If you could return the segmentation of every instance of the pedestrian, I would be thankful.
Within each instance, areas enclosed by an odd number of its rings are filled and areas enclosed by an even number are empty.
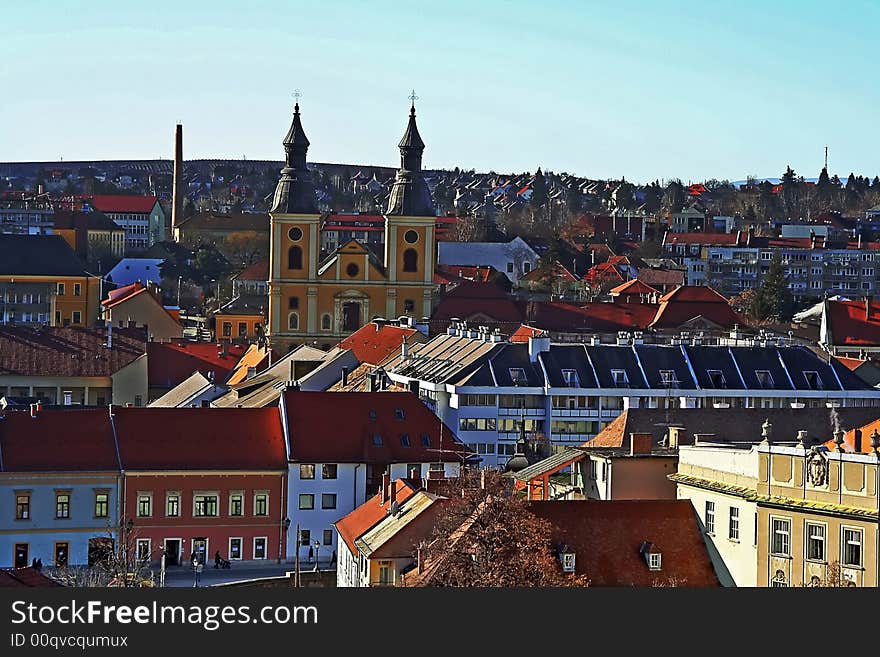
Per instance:
[[[214,559],[215,565],[214,564],[215,569],[219,569],[221,564],[221,555],[218,549],[215,553]]]
[[[194,575],[194,587],[200,586],[201,576],[203,568],[202,562],[197,558],[193,561]]]
[[[43,559],[39,558],[37,560],[37,571],[40,572],[41,572],[43,565],[42,560]]]
[[[32,560],[32,564],[31,565],[32,569],[36,571],[38,568],[37,562],[37,558],[35,556]]]
[[[310,563],[313,560],[314,556],[314,551],[312,546],[310,544],[308,554],[308,559]]]
[[[337,561],[337,553],[335,549],[332,552],[330,566],[335,565]]]

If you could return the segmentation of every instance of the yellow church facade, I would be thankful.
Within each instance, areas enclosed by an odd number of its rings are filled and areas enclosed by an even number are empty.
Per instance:
[[[302,129],[297,104],[292,125],[284,142],[287,158],[271,209],[271,241],[269,295],[269,337],[274,348],[284,351],[302,343],[328,349],[375,317],[394,318],[405,315],[417,318],[430,316],[432,307],[433,274],[436,255],[434,206],[421,173],[421,152],[424,147],[416,129],[414,107],[411,112],[407,131],[400,143],[401,167],[395,180],[385,218],[385,251],[381,259],[363,244],[354,239],[321,258],[320,247],[321,217],[316,208],[310,174],[305,167],[305,152],[309,144]]]

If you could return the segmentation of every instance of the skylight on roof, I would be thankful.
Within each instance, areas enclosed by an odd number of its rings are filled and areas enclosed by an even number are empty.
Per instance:
[[[707,374],[712,388],[719,389],[726,388],[726,380],[723,373],[719,370],[707,370]]]
[[[519,385],[526,382],[525,372],[523,368],[509,368],[509,373],[512,381],[514,385]]]
[[[806,371],[803,373],[807,383],[808,387],[812,390],[823,390],[823,382],[817,371]]]
[[[766,370],[756,370],[755,374],[759,387],[765,389],[769,389],[773,387],[774,383],[773,378],[770,372]]]
[[[580,387],[580,383],[577,371],[573,369],[563,369],[562,372],[563,379],[567,387]]]
[[[617,387],[628,387],[629,383],[627,374],[625,370],[612,369],[611,373],[614,385]]]

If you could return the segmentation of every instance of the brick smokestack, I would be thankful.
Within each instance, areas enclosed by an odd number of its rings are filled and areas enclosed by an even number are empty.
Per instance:
[[[182,124],[177,124],[175,134],[175,148],[173,178],[172,203],[172,237],[176,242],[177,236],[175,233],[179,223],[183,220],[183,205],[185,197],[185,191],[183,187],[183,131]]]

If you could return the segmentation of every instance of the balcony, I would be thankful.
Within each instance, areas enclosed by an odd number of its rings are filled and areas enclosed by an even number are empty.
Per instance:
[[[547,411],[543,408],[539,408],[499,407],[498,412],[498,416],[514,416],[518,417],[522,415],[526,417],[545,416]]]
[[[551,417],[582,417],[599,418],[599,408],[551,408]]]

